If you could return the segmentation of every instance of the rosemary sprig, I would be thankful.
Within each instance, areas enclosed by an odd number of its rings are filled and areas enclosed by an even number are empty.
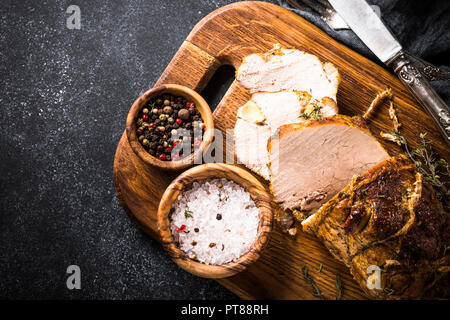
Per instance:
[[[318,272],[321,272],[323,268],[323,264],[321,263],[319,266]]]
[[[300,113],[299,117],[304,118],[308,120],[309,119],[317,120],[321,119],[321,111],[322,107],[317,105],[313,105],[313,109],[312,111],[308,113],[304,111],[305,112]]]
[[[311,287],[312,287],[313,291],[313,295],[317,297],[320,297],[321,300],[325,300],[325,298],[322,293],[320,289],[317,286],[314,280],[309,274],[306,265],[304,265],[301,270],[301,272],[304,278]]]
[[[431,143],[426,138],[426,133],[421,133],[420,135],[419,148],[411,151],[406,140],[395,128],[392,133],[396,141],[403,145],[407,155],[410,159],[418,168],[423,177],[427,181],[435,188],[438,199],[443,202],[444,208],[448,211],[450,211],[450,192],[448,186],[448,181],[450,181],[450,168],[448,163],[437,155],[432,148]],[[446,182],[441,181],[442,178],[446,179]]]

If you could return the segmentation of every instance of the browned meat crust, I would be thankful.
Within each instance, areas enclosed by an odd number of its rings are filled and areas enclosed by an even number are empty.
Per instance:
[[[349,185],[327,203],[312,217],[303,223],[303,229],[319,237],[334,256],[348,266],[351,272],[364,290],[375,298],[390,299],[417,299],[425,297],[434,297],[449,298],[450,250],[445,249],[450,245],[449,214],[444,211],[430,184],[423,180],[417,169],[406,157],[400,156],[383,162],[353,180]],[[381,270],[381,289],[368,289],[367,280],[370,275],[367,270],[369,266],[378,266]]]

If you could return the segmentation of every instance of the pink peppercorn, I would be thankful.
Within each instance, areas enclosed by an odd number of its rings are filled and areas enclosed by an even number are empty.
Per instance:
[[[181,232],[185,230],[186,229],[186,225],[181,225],[181,226],[176,228],[176,232]]]

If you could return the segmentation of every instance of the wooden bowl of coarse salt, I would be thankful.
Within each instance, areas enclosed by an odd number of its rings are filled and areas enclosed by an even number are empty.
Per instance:
[[[270,197],[265,188],[251,173],[235,165],[219,164],[203,164],[187,170],[175,179],[165,191],[160,202],[157,215],[158,230],[163,246],[173,260],[183,269],[195,275],[206,278],[222,278],[231,276],[246,269],[249,265],[257,260],[268,242],[273,222],[273,216]]]

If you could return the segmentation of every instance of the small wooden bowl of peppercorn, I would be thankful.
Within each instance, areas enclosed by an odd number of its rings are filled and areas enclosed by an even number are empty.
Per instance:
[[[126,125],[127,138],[135,154],[146,163],[164,170],[183,170],[196,163],[201,163],[202,156],[213,140],[214,124],[210,108],[206,101],[195,91],[185,86],[174,84],[167,84],[147,90],[133,104],[127,116]]]
[[[157,214],[157,225],[160,239],[166,251],[175,263],[185,270],[195,275],[206,278],[223,278],[235,275],[244,270],[258,259],[269,241],[273,223],[273,213],[271,203],[271,198],[264,185],[248,171],[235,165],[216,163],[209,163],[193,167],[179,175],[166,189],[160,202]],[[250,241],[240,255],[236,255],[232,261],[216,263],[204,263],[199,261],[198,256],[193,257],[183,250],[173,233],[180,233],[185,232],[187,237],[192,237],[187,241],[194,240],[191,244],[196,247],[200,245],[200,241],[209,243],[211,233],[217,238],[221,238],[221,230],[219,225],[224,220],[225,226],[231,228],[239,226],[235,233],[227,229],[228,233],[233,240],[239,240],[239,235],[249,234]],[[215,191],[207,192],[209,200],[204,200],[205,193],[198,187],[207,181],[212,184],[216,183],[220,195],[219,202],[230,201],[230,205],[233,209],[227,212],[223,211],[219,214],[215,211],[214,206],[208,205],[208,210],[191,207],[184,212],[184,218],[191,221],[174,229],[177,224],[177,210],[173,208],[178,206],[187,193],[199,203],[203,204],[216,196]],[[232,183],[234,190],[238,185],[246,193],[251,204],[242,207],[237,193],[224,198],[224,194],[231,189],[225,185]],[[209,256],[216,256],[224,252],[224,246],[218,243],[210,243],[208,247],[213,250]],[[250,212],[244,210],[253,210],[253,220],[248,220]],[[227,221],[226,214],[236,214]],[[215,226],[210,222],[217,219]],[[231,219],[234,223],[229,223]]]

